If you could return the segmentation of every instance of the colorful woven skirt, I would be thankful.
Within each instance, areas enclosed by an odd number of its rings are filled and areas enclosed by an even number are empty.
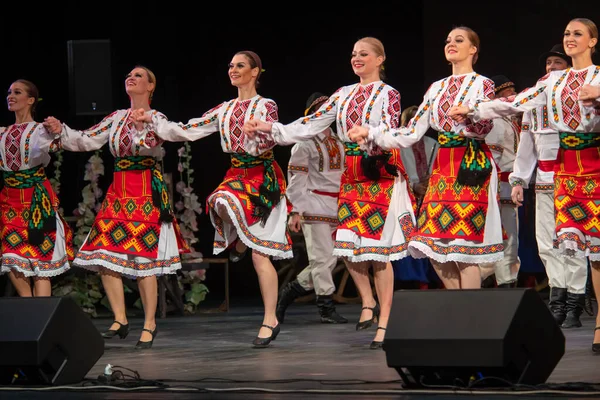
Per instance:
[[[438,139],[440,145],[428,186],[418,218],[418,228],[410,243],[411,254],[418,258],[425,256],[442,263],[452,261],[477,264],[500,261],[503,257],[503,238],[498,195],[498,174],[495,163],[491,162],[491,172],[483,183],[476,186],[467,186],[458,182],[459,169],[463,173],[468,140],[452,132],[439,132]],[[492,156],[486,144],[482,141],[480,151],[491,161]]]
[[[292,241],[287,231],[287,222],[288,206],[285,196],[286,183],[281,169],[274,159],[272,150],[256,157],[245,154],[231,154],[231,166],[222,183],[208,196],[207,205],[212,224],[215,228],[214,254],[220,254],[239,238],[245,245],[265,255],[272,256],[276,259],[292,258],[293,254],[291,245]],[[220,217],[225,211],[231,222],[225,221]]]
[[[557,236],[554,242],[554,247],[561,255],[579,257],[587,257],[595,261],[600,260],[600,133],[559,133],[560,145],[557,162],[555,166],[555,211]]]
[[[414,197],[408,188],[406,175],[400,156],[399,150],[393,150],[369,160],[364,151],[355,143],[345,143],[346,157],[346,169],[342,175],[338,205],[338,227],[335,240],[334,255],[347,258],[351,262],[371,261],[386,262],[400,259],[408,255],[408,241],[414,229]]]
[[[173,216],[168,193],[154,157],[137,156],[116,158],[113,180],[89,233],[73,263],[96,272],[101,267],[132,277],[169,274],[181,268],[180,253],[190,251],[180,232],[178,222]]]
[[[18,271],[26,276],[49,277],[60,275],[69,269],[69,260],[73,260],[72,233],[69,225],[65,223],[58,212],[59,201],[46,177],[44,167],[40,166],[20,171],[3,171],[4,187],[0,194],[0,219],[1,225],[0,232],[2,259],[1,272]]]

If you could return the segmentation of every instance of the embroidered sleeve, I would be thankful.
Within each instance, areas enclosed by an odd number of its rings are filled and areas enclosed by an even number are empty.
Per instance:
[[[338,90],[313,114],[303,117],[289,124],[285,125],[277,122],[273,124],[271,135],[276,143],[280,145],[289,145],[309,139],[319,134],[331,125],[335,120],[338,107],[339,96],[340,90]]]
[[[278,108],[277,104],[273,101],[267,101],[264,106],[265,108],[263,118],[264,121],[273,123],[278,122]],[[259,153],[269,149],[273,148],[276,144],[272,137],[263,137],[259,144],[258,143],[258,147]]]
[[[536,85],[521,92],[512,98],[502,98],[491,100],[480,99],[475,99],[468,105],[474,110],[470,113],[471,119],[475,122],[513,115],[522,112],[528,111],[545,105],[547,100],[547,90],[551,74],[547,74],[539,80]]]
[[[431,109],[431,102],[430,97],[431,85],[425,94],[421,103],[415,115],[409,122],[406,127],[399,127],[397,121],[395,126],[380,124],[376,127],[370,127],[369,132],[368,141],[374,141],[376,145],[384,149],[388,149],[402,147],[409,147],[418,142],[426,133],[430,126],[429,121]]]
[[[218,119],[219,111],[224,103],[204,113],[202,117],[191,119],[186,123],[168,121],[162,113],[153,114],[152,118],[152,122],[148,124],[148,131],[153,133],[162,139],[167,141],[176,142],[193,141],[204,138],[218,131]]]
[[[389,89],[387,95],[387,96],[383,98],[381,109],[381,117],[380,124],[386,132],[392,129],[396,129],[400,124],[401,109],[400,102],[400,93],[395,89]],[[366,149],[369,154],[375,154],[380,153],[379,147],[372,141],[368,141],[362,147]]]
[[[140,147],[153,148],[162,144],[164,140],[156,133],[154,124],[145,124],[143,131],[137,131],[134,127],[134,134],[133,132],[134,139]],[[158,118],[165,120],[168,118],[163,114],[153,109],[152,114],[153,119]]]
[[[25,141],[25,151],[23,155],[23,160],[26,164],[35,165],[40,159],[45,158],[48,153],[53,153],[61,150],[60,134],[53,134],[47,131],[42,123],[34,123],[29,125],[28,129],[23,134]]]
[[[60,135],[60,145],[64,150],[79,152],[92,151],[100,149],[105,144],[108,142],[109,137],[113,124],[117,123],[116,118],[116,111],[105,117],[100,123],[99,123],[86,130],[76,130],[71,128],[65,124],[63,124],[63,129]]]
[[[277,144],[271,135],[259,134],[252,139],[244,134],[244,142],[243,147],[245,151],[252,155],[257,156],[272,148]],[[278,121],[278,105],[272,100],[263,101],[255,118],[267,122],[274,123]]]
[[[465,129],[460,132],[465,136],[483,138],[492,130],[494,123],[492,119],[487,120],[485,119],[475,122],[470,118],[468,118],[465,124]],[[477,99],[491,100],[494,96],[494,82],[490,79],[484,79],[482,87],[477,93],[475,97]]]
[[[45,152],[53,153],[58,151],[62,149],[60,137],[60,134],[53,134],[47,131],[47,130],[41,123],[36,125],[35,129],[36,141],[36,145],[40,151]]]

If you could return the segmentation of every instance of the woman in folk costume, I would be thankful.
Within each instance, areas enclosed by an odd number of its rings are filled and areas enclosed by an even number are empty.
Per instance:
[[[400,93],[382,81],[385,53],[383,45],[378,39],[368,37],[356,41],[352,54],[351,64],[355,73],[361,79],[359,83],[340,88],[314,113],[286,125],[259,121],[249,121],[243,129],[260,143],[274,141],[279,144],[286,145],[306,140],[316,136],[335,121],[337,135],[344,144],[346,155],[346,169],[342,176],[338,207],[338,227],[333,255],[344,258],[362,299],[363,309],[356,329],[366,329],[376,321],[379,325],[371,349],[381,348],[390,312],[393,294],[393,272],[390,261],[406,257],[408,240],[414,226],[413,200],[407,186],[407,181],[398,151],[384,152],[375,146],[362,148],[349,140],[347,132],[355,125],[375,126],[382,125],[393,127],[398,126],[400,113]],[[380,306],[373,298],[368,271],[373,266],[375,285]]]
[[[3,175],[4,187],[0,193],[0,232],[2,261],[1,272],[8,274],[18,294],[23,297],[40,296],[51,296],[51,285],[50,278],[61,274],[69,269],[69,262],[73,257],[72,232],[59,213],[59,202],[45,173],[44,168],[50,161],[49,153],[58,149],[58,137],[47,131],[43,124],[34,121],[35,109],[40,99],[37,87],[30,81],[19,79],[11,84],[7,97],[8,109],[15,113],[15,123],[7,127],[0,127],[0,169]],[[29,279],[33,277],[33,291]]]
[[[596,294],[600,288],[600,209],[597,205],[600,201],[600,158],[598,150],[600,146],[600,112],[594,106],[592,93],[600,84],[600,68],[592,63],[592,55],[598,40],[598,29],[590,19],[577,18],[570,21],[564,32],[563,42],[566,54],[572,58],[572,67],[562,71],[554,71],[541,78],[534,87],[525,90],[509,101],[498,100],[482,102],[473,102],[468,105],[454,108],[451,113],[460,122],[466,115],[477,120],[513,115],[546,105],[548,110],[548,122],[552,130],[559,132],[560,147],[555,168],[555,198],[556,238],[553,246],[562,256],[582,258],[589,257],[592,265],[592,273]],[[593,350],[600,353],[600,315],[597,320]],[[577,300],[581,305],[584,301],[584,296],[578,296]],[[587,99],[586,103],[580,103],[580,90],[582,99]],[[586,268],[585,263],[579,268]]]
[[[113,180],[89,233],[72,264],[100,273],[115,319],[109,330],[102,333],[107,340],[117,335],[123,339],[129,334],[129,327],[126,312],[122,276],[136,278],[145,312],[145,321],[141,336],[135,348],[140,349],[151,348],[157,333],[155,317],[157,305],[157,275],[174,273],[181,268],[180,252],[189,251],[179,231],[179,227],[172,211],[166,186],[161,173],[159,160],[162,155],[162,141],[154,132],[137,130],[132,110],[142,109],[148,115],[160,114],[149,107],[156,84],[156,77],[147,67],[137,66],[125,78],[125,89],[131,101],[129,109],[118,110],[106,117],[98,124],[86,130],[76,131],[52,117],[46,118],[46,124],[52,132],[61,133],[61,144],[64,149],[72,151],[91,151],[99,149],[107,143],[115,159]]]
[[[474,72],[473,67],[479,52],[479,38],[473,30],[467,27],[459,27],[452,30],[447,37],[445,49],[446,59],[452,64],[452,75],[433,83],[427,91],[416,115],[406,127],[395,129],[382,125],[370,128],[356,126],[350,133],[351,138],[359,142],[371,143],[386,149],[411,146],[422,138],[430,127],[438,131],[438,141],[440,145],[418,219],[418,230],[411,239],[409,247],[414,257],[429,257],[436,271],[447,289],[481,288],[481,264],[485,264],[487,270],[490,264],[503,258],[502,232],[497,194],[498,176],[491,154],[483,139],[493,127],[490,122],[473,123],[469,120],[462,124],[456,124],[447,113],[453,104],[463,104],[472,99],[480,99],[493,96],[495,86],[491,80]]]
[[[205,113],[201,118],[192,119],[186,124],[168,121],[164,116],[141,116],[139,120],[147,123],[149,128],[162,138],[171,141],[192,141],[206,137],[216,132],[220,133],[222,150],[231,155],[231,167],[222,182],[207,200],[210,218],[215,228],[214,254],[219,254],[231,245],[252,248],[252,261],[258,276],[265,310],[263,324],[252,345],[258,348],[266,347],[279,335],[280,327],[276,317],[278,286],[277,273],[269,257],[280,259],[293,257],[290,238],[286,230],[288,206],[285,197],[286,183],[282,170],[274,159],[273,149],[275,142],[258,145],[248,140],[242,128],[247,120],[278,121],[278,108],[273,100],[264,98],[257,93],[258,80],[262,71],[262,64],[258,55],[251,51],[240,51],[234,55],[229,65],[229,76],[232,85],[238,88],[238,97],[224,102]]]

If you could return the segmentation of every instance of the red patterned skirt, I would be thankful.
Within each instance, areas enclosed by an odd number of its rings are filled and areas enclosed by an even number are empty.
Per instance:
[[[151,157],[124,157],[115,160],[115,170],[112,183],[92,226],[90,232],[73,263],[93,270],[103,267],[130,276],[143,276],[173,273],[181,267],[180,253],[190,251],[180,232],[178,222],[173,216],[166,188],[162,176],[158,170],[155,159]]]
[[[21,171],[4,171],[4,187],[0,193],[0,232],[2,259],[2,272],[7,272],[12,269],[29,276],[48,277],[60,275],[69,269],[69,260],[73,259],[74,252],[72,244],[73,236],[70,226],[63,220],[58,211],[59,207],[59,201],[46,177],[43,167],[36,167]],[[50,228],[37,230],[39,238],[35,241],[29,239],[36,220],[38,225],[49,224]],[[34,196],[38,201],[36,206]]]
[[[363,152],[355,143],[345,143],[346,151],[346,169],[342,175],[338,205],[338,226],[334,251],[334,255],[345,257],[352,262],[371,261],[386,262],[400,259],[408,255],[408,243],[414,228],[415,197],[409,187],[405,170],[400,157],[400,151],[396,149],[373,158],[380,158],[370,167]]]
[[[592,260],[600,260],[600,133],[559,133],[560,141],[560,147],[554,171],[555,185],[555,213],[557,237],[553,245],[563,255],[579,257],[588,257]]]
[[[457,261],[479,263],[494,262],[503,257],[503,236],[498,201],[498,174],[494,165],[492,174],[479,186],[468,186],[459,183],[457,179],[460,166],[467,150],[466,140],[453,133],[445,132],[440,134],[442,138],[437,140],[441,143],[417,221],[418,225],[417,231],[411,240],[411,249],[417,250],[413,254],[418,257],[426,256],[441,262]],[[481,150],[489,160],[493,160],[491,152],[485,142],[480,142]]]
[[[207,208],[215,230],[214,249],[214,254],[218,254],[225,250],[239,238],[246,246],[259,252],[279,259],[292,257],[291,237],[287,231],[287,215],[291,207],[285,199],[286,183],[283,172],[273,157],[273,152],[269,151],[262,155],[257,157],[246,154],[232,154],[232,166],[227,172],[223,181],[210,195],[207,200]],[[224,210],[227,214],[232,223],[224,221],[218,214]]]

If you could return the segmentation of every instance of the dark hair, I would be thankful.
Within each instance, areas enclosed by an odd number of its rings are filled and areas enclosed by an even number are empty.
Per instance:
[[[473,56],[473,60],[472,64],[475,65],[478,59],[478,58],[480,51],[480,40],[478,34],[472,29],[466,26],[457,26],[452,29],[454,30],[459,29],[463,30],[467,32],[467,36],[472,45],[476,47],[477,51],[476,52]]]
[[[262,62],[260,58],[255,52],[248,50],[242,50],[244,51],[239,51],[234,55],[244,55],[249,61],[251,68],[258,68],[259,70],[258,74],[256,78],[256,82],[255,87],[258,88],[260,83],[259,81],[259,77],[260,77],[263,71],[262,66]]]
[[[26,89],[26,91],[29,97],[33,97],[34,98],[34,102],[31,106],[30,111],[32,116],[34,116],[37,105],[39,102],[39,91],[36,85],[30,81],[29,80],[21,79],[18,79],[12,83],[20,83],[24,85]]]

